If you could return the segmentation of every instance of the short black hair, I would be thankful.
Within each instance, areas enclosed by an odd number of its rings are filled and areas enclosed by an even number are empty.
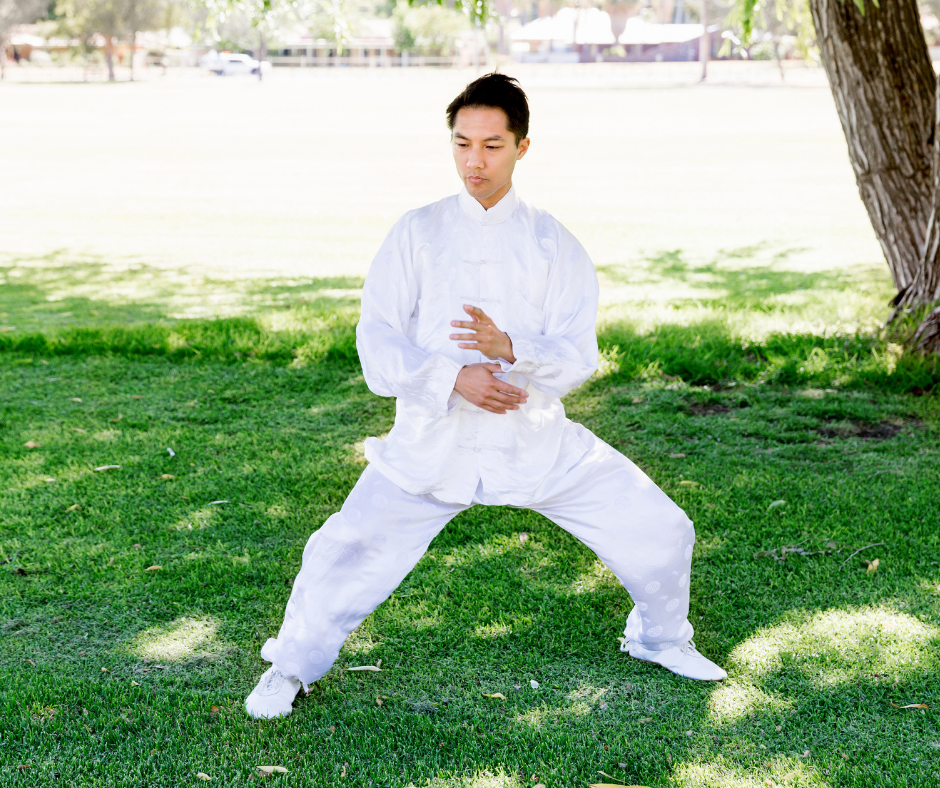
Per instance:
[[[501,110],[507,115],[507,128],[514,134],[517,144],[528,135],[529,109],[526,95],[515,78],[495,72],[483,76],[468,84],[465,88],[449,105],[446,112],[448,128],[452,133],[458,111],[463,108],[496,108]]]

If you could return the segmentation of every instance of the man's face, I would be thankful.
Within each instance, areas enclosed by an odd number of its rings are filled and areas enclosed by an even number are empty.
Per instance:
[[[511,179],[515,163],[525,155],[529,145],[529,139],[525,138],[516,143],[515,136],[507,127],[508,117],[501,109],[464,107],[456,114],[452,136],[452,149],[458,173],[469,194],[475,198],[487,209],[496,204],[511,188]]]

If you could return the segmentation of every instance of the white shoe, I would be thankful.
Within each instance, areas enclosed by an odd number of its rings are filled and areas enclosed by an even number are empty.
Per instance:
[[[292,712],[292,703],[302,686],[300,679],[284,676],[273,664],[261,677],[257,685],[245,701],[245,708],[250,717],[257,719],[266,719],[287,716]]]
[[[644,648],[641,644],[623,639],[621,646],[621,651],[625,652],[636,659],[661,665],[675,674],[698,680],[709,681],[720,681],[727,678],[727,673],[719,666],[699,653],[692,641],[660,651],[654,651]]]

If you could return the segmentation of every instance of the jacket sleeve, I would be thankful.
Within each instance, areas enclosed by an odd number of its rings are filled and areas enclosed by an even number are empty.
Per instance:
[[[536,388],[548,395],[560,398],[589,379],[598,366],[598,350],[596,332],[596,319],[598,303],[598,285],[596,271],[585,250],[567,230],[561,228],[557,252],[549,278],[543,310],[543,333],[537,336],[510,336],[516,361],[512,364],[499,358],[504,372],[516,372],[527,377]]]
[[[463,365],[439,353],[430,354],[414,346],[406,334],[416,304],[418,289],[413,267],[412,246],[409,229],[410,214],[406,214],[392,228],[371,264],[363,289],[360,320],[357,326],[357,348],[365,380],[370,390],[379,396],[394,397],[422,406],[439,415],[445,415],[453,404],[452,395],[457,375]]]

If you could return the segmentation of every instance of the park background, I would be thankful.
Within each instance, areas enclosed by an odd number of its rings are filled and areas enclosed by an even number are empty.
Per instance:
[[[0,785],[158,785],[249,784],[261,778],[298,785],[490,786],[931,786],[940,763],[940,555],[937,532],[940,491],[936,358],[911,352],[903,327],[885,326],[896,290],[858,192],[826,75],[799,47],[800,30],[776,31],[749,60],[733,49],[703,69],[696,60],[628,62],[618,52],[538,63],[499,49],[498,31],[469,24],[479,62],[415,66],[379,62],[278,65],[258,76],[217,78],[198,66],[142,58],[134,73],[117,60],[112,84],[93,35],[68,56],[8,63],[0,97],[0,632]],[[394,404],[366,391],[353,341],[362,279],[386,231],[403,212],[457,191],[443,109],[467,81],[496,66],[520,79],[531,100],[531,148],[514,178],[521,197],[554,213],[585,245],[600,275],[600,370],[565,402],[569,414],[633,459],[691,515],[698,530],[691,605],[698,646],[730,672],[726,683],[705,686],[625,658],[617,640],[631,603],[609,571],[568,535],[529,511],[474,508],[448,526],[398,591],[354,632],[333,669],[284,721],[248,720],[241,704],[263,669],[258,649],[277,629],[306,538],[338,507],[364,466],[362,440],[390,429]],[[259,31],[246,17],[242,50],[253,46]],[[650,24],[677,19],[654,2]],[[265,777],[257,765],[282,765],[288,773]]]

